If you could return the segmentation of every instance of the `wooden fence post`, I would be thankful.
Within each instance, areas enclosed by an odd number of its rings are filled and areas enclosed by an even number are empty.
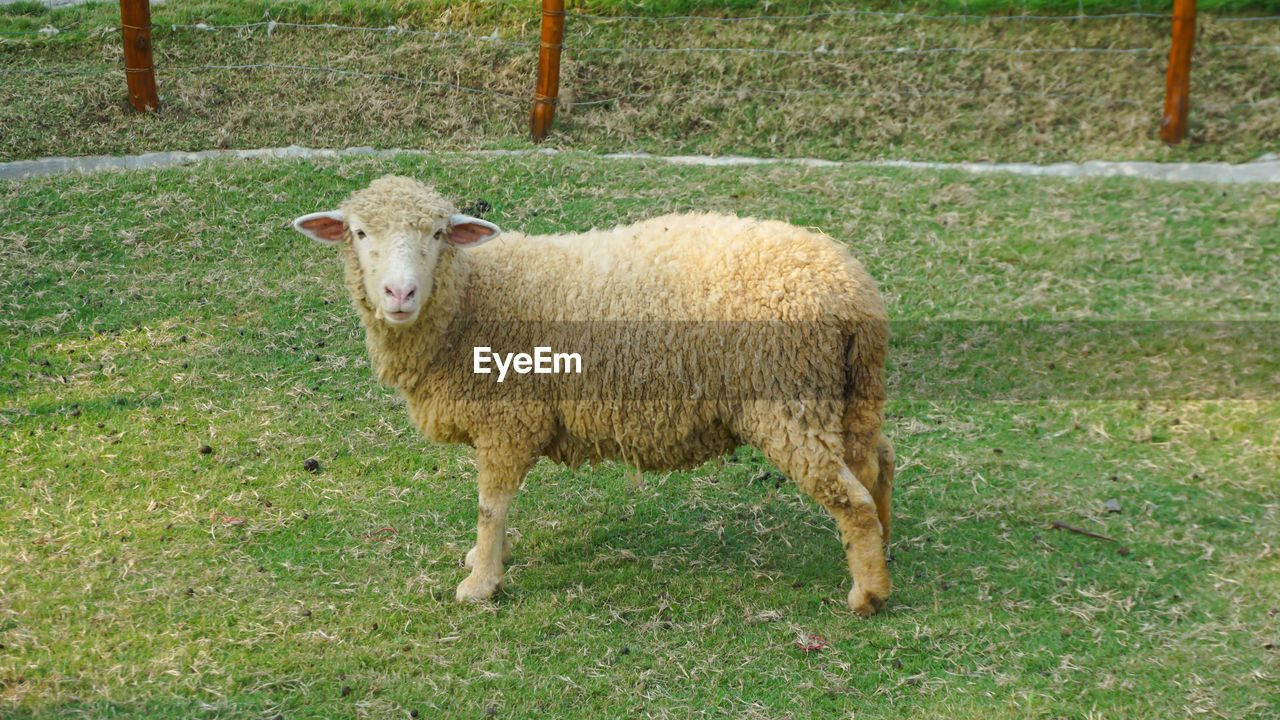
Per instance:
[[[159,109],[159,103],[153,68],[150,13],[149,0],[120,0],[126,78],[130,102],[137,111],[153,111]]]
[[[1189,76],[1194,38],[1197,0],[1175,0],[1172,22],[1172,38],[1167,75],[1167,84],[1163,118],[1160,130],[1160,137],[1166,144],[1173,145],[1179,143],[1186,135],[1189,98]]]
[[[536,91],[530,119],[531,134],[535,141],[542,141],[549,131],[558,99],[560,58],[563,41],[565,12],[564,7],[564,0],[542,0],[541,40]]]

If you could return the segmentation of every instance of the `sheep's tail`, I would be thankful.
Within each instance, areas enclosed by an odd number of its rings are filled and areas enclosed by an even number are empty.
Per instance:
[[[877,318],[856,320],[847,327],[845,335],[844,368],[844,382],[843,395],[846,403],[872,404],[875,408],[875,413],[878,417],[886,396],[884,370],[887,354],[889,331],[887,320]]]
[[[886,396],[884,377],[884,366],[887,354],[888,332],[887,321],[871,319],[853,324],[845,338],[844,397],[843,427],[848,454],[855,456],[851,466],[859,464],[856,460],[863,456],[874,459],[883,421],[883,408]]]
[[[846,337],[844,407],[842,422],[845,445],[845,462],[874,498],[885,542],[889,537],[889,509],[896,462],[893,444],[882,434],[883,410],[886,394],[884,379],[884,366],[887,354],[888,324],[883,320],[865,320],[853,325]]]

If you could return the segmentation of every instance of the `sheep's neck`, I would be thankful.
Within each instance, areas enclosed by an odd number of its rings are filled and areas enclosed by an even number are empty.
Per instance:
[[[448,327],[458,313],[469,274],[469,264],[464,254],[449,245],[442,250],[434,270],[431,296],[420,310],[417,322],[407,328],[394,328],[376,317],[376,309],[367,296],[355,251],[346,253],[346,284],[365,330],[366,344],[378,381],[407,393],[424,380],[427,371],[447,342]]]

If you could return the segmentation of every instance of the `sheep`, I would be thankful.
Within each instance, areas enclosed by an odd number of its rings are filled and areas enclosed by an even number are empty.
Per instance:
[[[706,213],[662,216],[614,229],[541,236],[505,233],[491,222],[461,214],[435,190],[411,178],[387,176],[352,194],[337,210],[307,214],[293,221],[298,232],[339,249],[349,294],[362,324],[376,378],[404,394],[412,423],[433,442],[470,444],[475,450],[479,501],[477,540],[463,561],[470,573],[457,588],[458,601],[486,600],[498,590],[511,550],[506,530],[509,507],[528,470],[542,456],[575,468],[584,463],[618,459],[644,471],[688,469],[742,445],[752,445],[831,513],[838,526],[854,585],[847,597],[849,608],[863,617],[881,608],[891,592],[882,545],[889,541],[894,448],[882,432],[888,320],[874,281],[844,247],[825,235],[781,222]],[[514,372],[497,377],[496,362],[541,348],[581,356],[579,373]]]

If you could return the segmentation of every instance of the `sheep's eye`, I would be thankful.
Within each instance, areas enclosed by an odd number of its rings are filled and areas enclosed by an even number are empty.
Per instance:
[[[443,240],[445,235],[444,230],[437,230],[434,235],[434,238],[438,240]]]
[[[366,233],[362,230],[358,230],[357,229],[356,234],[358,238],[362,239],[366,238]]]

